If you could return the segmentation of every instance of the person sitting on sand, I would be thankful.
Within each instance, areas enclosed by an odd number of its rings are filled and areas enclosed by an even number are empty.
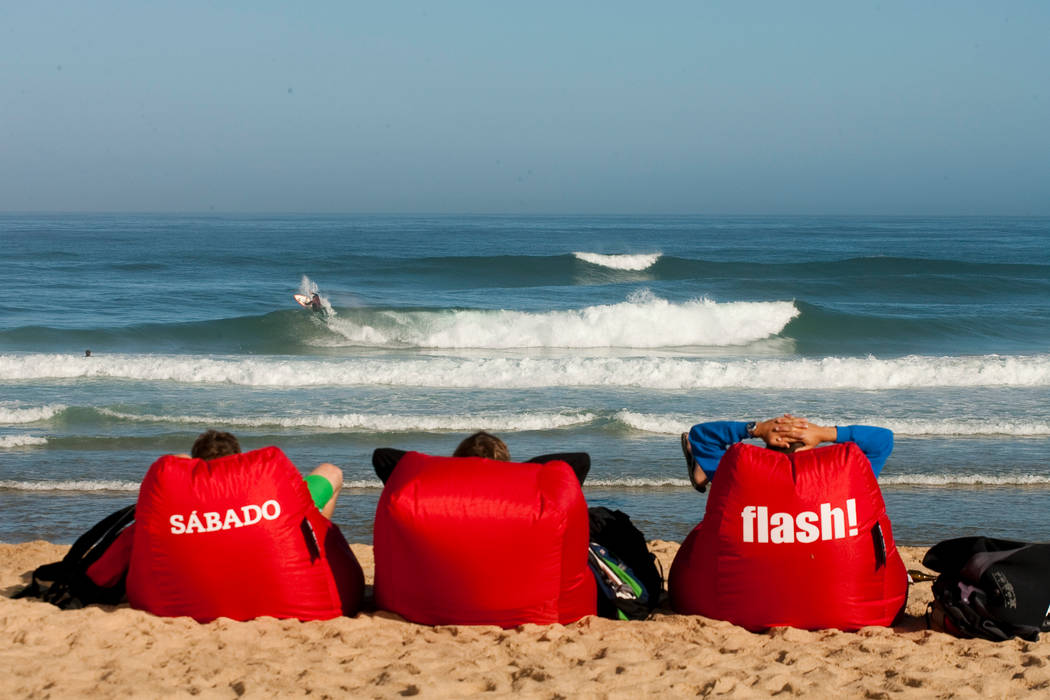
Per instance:
[[[761,439],[768,448],[788,453],[811,449],[823,443],[854,442],[867,457],[877,479],[893,448],[893,432],[885,428],[859,425],[839,426],[821,426],[800,417],[785,415],[759,422],[729,421],[713,421],[694,425],[689,432],[681,434],[681,447],[686,460],[690,482],[697,491],[704,492],[715,474],[720,460],[731,445],[749,438]]]
[[[326,518],[331,519],[343,482],[343,474],[340,468],[330,463],[322,463],[305,477],[306,484],[315,505]],[[178,453],[177,457],[199,459],[208,461],[222,457],[241,453],[241,448],[236,437],[226,431],[208,430],[198,436],[192,446],[190,455]]]
[[[479,457],[507,462],[511,461],[509,449],[501,439],[484,431],[479,431],[462,440],[453,453],[452,457]],[[559,453],[543,455],[527,460],[527,463],[544,463],[552,461],[563,461],[569,465],[582,485],[590,469],[590,455],[584,451],[573,453]],[[379,448],[373,451],[372,463],[376,474],[384,484],[388,481],[396,466],[407,451],[392,448]]]

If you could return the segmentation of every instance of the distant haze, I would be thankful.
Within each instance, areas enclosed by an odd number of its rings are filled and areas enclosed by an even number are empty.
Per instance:
[[[1050,214],[1050,3],[1042,2],[446,2],[100,2],[8,2],[0,12],[0,211],[339,212],[838,214]]]

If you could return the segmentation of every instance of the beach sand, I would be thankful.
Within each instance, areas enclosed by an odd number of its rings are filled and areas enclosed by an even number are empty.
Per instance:
[[[758,635],[724,622],[662,611],[649,621],[621,622],[589,617],[568,626],[527,625],[506,631],[493,627],[419,626],[383,612],[365,612],[356,617],[306,623],[268,618],[245,622],[219,620],[203,626],[187,618],[160,618],[122,606],[63,611],[38,600],[10,600],[34,567],[60,558],[68,547],[42,542],[0,545],[0,697],[256,697],[309,695],[315,697],[460,697],[477,694],[544,698],[726,695],[736,697],[788,696],[909,697],[1011,697],[1050,694],[1050,636],[1037,642],[964,640],[925,629],[923,613],[931,597],[929,582],[911,586],[908,614],[895,628],[866,628],[856,633],[782,628]],[[679,544],[654,540],[650,545],[667,571]],[[371,583],[373,562],[371,546],[352,545]],[[902,547],[906,567],[917,569],[925,548]]]

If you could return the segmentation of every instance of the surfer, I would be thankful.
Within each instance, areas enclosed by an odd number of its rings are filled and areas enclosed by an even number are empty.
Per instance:
[[[323,313],[328,313],[321,298],[316,291],[310,296],[300,293],[294,294],[293,297],[299,305],[314,312]]]

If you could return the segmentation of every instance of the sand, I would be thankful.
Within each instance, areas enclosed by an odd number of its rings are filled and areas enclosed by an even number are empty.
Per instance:
[[[420,626],[383,612],[361,613],[358,617],[306,623],[268,618],[245,622],[219,620],[203,626],[187,618],[160,618],[122,606],[63,611],[41,601],[9,599],[34,567],[60,558],[68,547],[42,542],[0,546],[0,697],[258,697],[283,696],[342,697],[460,697],[482,693],[486,697],[589,698],[651,696],[716,696],[981,697],[1050,696],[1050,635],[1037,642],[965,640],[925,629],[923,613],[931,597],[929,582],[912,585],[907,615],[895,628],[867,628],[855,633],[782,628],[758,635],[724,622],[661,611],[650,621],[620,622],[591,617],[567,626],[526,625],[509,631],[492,627]],[[668,571],[678,544],[654,540],[650,545]],[[373,563],[371,546],[353,545],[370,585]],[[901,548],[907,568],[918,568],[925,548]]]

